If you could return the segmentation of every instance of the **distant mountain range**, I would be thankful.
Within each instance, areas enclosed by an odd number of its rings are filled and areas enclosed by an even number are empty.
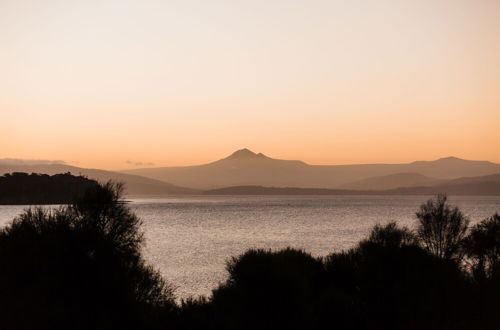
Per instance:
[[[75,175],[83,175],[99,181],[115,180],[125,182],[127,195],[167,195],[232,193],[237,194],[291,194],[360,194],[364,193],[405,194],[433,194],[439,192],[454,194],[490,195],[496,194],[500,186],[500,164],[484,161],[472,161],[453,157],[443,158],[433,161],[419,161],[403,164],[319,165],[311,165],[299,160],[283,160],[271,158],[261,153],[255,153],[247,149],[241,149],[227,157],[211,163],[196,166],[144,168],[116,172],[96,169],[87,169],[73,166],[58,162],[0,160],[0,174],[15,172],[39,173],[52,174],[69,172]]]
[[[261,153],[255,153],[247,149],[242,149],[225,158],[208,164],[195,166],[175,167],[146,168],[123,171],[125,173],[139,175],[195,189],[214,189],[232,186],[255,186],[342,189],[373,190],[380,190],[416,186],[428,186],[442,183],[446,180],[467,177],[483,176],[500,173],[500,165],[486,161],[475,161],[465,160],[453,157],[443,158],[433,161],[421,161],[405,164],[373,164],[351,165],[310,165],[298,160],[281,160],[268,157]]]

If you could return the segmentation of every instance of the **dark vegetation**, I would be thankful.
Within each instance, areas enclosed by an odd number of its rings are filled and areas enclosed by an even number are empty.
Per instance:
[[[82,176],[74,176],[69,173],[52,175],[42,174],[15,172],[13,173],[0,176],[0,204],[18,205],[31,204],[68,204],[72,202],[82,195],[86,190],[97,186],[97,182]]]
[[[290,248],[278,251],[251,250],[229,260],[227,265],[228,279],[214,290],[210,297],[193,298],[176,303],[171,288],[156,271],[145,263],[141,254],[143,239],[140,229],[140,221],[120,199],[121,186],[110,183],[92,187],[72,204],[52,211],[38,208],[27,210],[0,232],[0,327],[4,329],[499,329],[500,319],[500,215],[496,214],[471,228],[466,217],[442,196],[423,204],[418,212],[416,230],[411,230],[393,223],[375,226],[369,236],[352,249],[317,258],[303,251]]]
[[[73,204],[51,211],[40,208],[28,209],[0,232],[0,329],[154,329],[154,325],[164,323],[174,307],[172,291],[156,271],[146,264],[141,255],[142,235],[139,229],[141,222],[120,200],[121,186],[109,183],[92,187]]]

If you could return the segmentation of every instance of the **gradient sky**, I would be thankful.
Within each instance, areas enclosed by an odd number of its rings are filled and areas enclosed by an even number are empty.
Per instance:
[[[199,164],[223,157],[237,149],[245,147],[277,158],[300,159],[312,164],[337,164],[429,160],[451,155],[469,159],[484,159],[500,162],[500,0],[371,0],[329,1],[145,0],[60,0],[0,0],[0,158],[60,159],[79,166],[117,169],[134,167],[133,163],[153,163],[157,166]]]

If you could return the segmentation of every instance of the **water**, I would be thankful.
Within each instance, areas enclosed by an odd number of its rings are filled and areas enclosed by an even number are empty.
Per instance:
[[[269,196],[255,197],[202,196],[148,199],[132,199],[129,205],[143,221],[146,238],[146,258],[159,269],[167,280],[177,287],[176,294],[180,298],[196,295],[208,295],[217,284],[226,278],[225,263],[231,256],[235,256],[250,248],[264,248],[277,249],[289,246],[304,249],[317,256],[324,256],[332,252],[350,248],[367,235],[374,224],[394,221],[412,227],[415,223],[415,211],[429,197],[419,196]],[[452,203],[460,207],[474,223],[500,211],[500,197],[459,196],[450,199]],[[23,210],[25,206],[0,206],[0,225],[9,221]]]

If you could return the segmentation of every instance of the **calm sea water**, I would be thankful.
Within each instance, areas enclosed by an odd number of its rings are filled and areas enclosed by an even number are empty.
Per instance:
[[[176,287],[177,296],[183,298],[194,295],[208,295],[217,284],[226,278],[225,263],[231,256],[235,256],[250,248],[264,248],[277,249],[289,246],[304,249],[317,256],[323,256],[332,252],[350,248],[367,235],[374,224],[395,221],[411,227],[415,224],[415,211],[428,198],[421,196],[276,196],[254,197],[203,196],[147,199],[132,199],[129,205],[143,219],[146,238],[145,252],[148,260],[160,270],[166,279]],[[474,223],[500,211],[500,197],[474,197],[450,197],[451,202],[461,208]],[[7,223],[27,206],[0,206],[0,225]]]

